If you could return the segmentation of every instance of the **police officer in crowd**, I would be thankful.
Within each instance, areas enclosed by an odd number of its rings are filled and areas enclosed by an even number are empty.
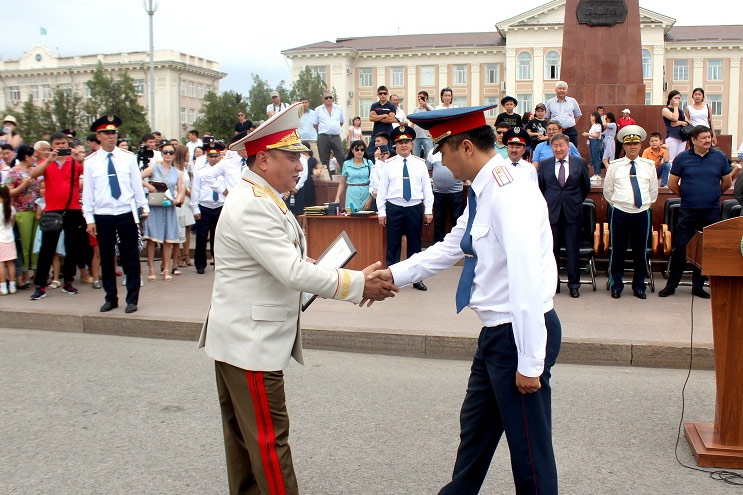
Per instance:
[[[201,178],[221,161],[221,153],[226,148],[222,142],[211,140],[205,150],[207,158],[207,163],[195,171],[192,182],[191,197],[191,206],[196,222],[196,243],[194,255],[194,264],[198,274],[204,274],[207,264],[206,253],[207,239],[211,238],[213,243],[216,228],[224,202],[225,196],[217,190],[224,190],[224,178],[220,176],[216,178],[216,191],[209,187]],[[214,253],[214,247],[211,252]]]
[[[527,132],[522,127],[512,127],[503,135],[503,142],[507,148],[508,162],[521,173],[525,173],[536,185],[538,183],[537,172],[533,164],[523,158],[526,151],[526,146],[530,139]]]

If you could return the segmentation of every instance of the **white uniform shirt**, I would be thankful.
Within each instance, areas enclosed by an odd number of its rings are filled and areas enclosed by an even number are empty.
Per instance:
[[[527,161],[522,158],[515,166],[509,157],[504,159],[501,157],[505,164],[511,167],[516,169],[518,173],[521,173],[527,176],[530,180],[536,184],[538,184],[538,180],[536,168],[532,163]]]
[[[83,184],[83,203],[82,208],[87,224],[95,223],[94,215],[118,215],[126,213],[133,213],[133,202],[145,212],[149,212],[149,207],[143,192],[141,175],[136,160],[136,155],[115,146],[111,159],[114,165],[120,189],[120,198],[114,198],[111,193],[108,169],[108,157],[109,153],[101,148],[96,152],[87,156],[84,161]]]
[[[300,156],[300,161],[303,167],[301,173],[300,171],[297,184],[294,188],[298,191],[303,187],[307,179],[308,175],[308,157],[302,154]]]
[[[395,115],[397,120],[397,122],[393,122],[392,125],[393,129],[397,127],[399,127],[399,125],[407,120],[406,115],[401,106],[397,106],[397,110]]]
[[[378,215],[386,218],[386,202],[388,201],[396,205],[404,207],[414,206],[423,202],[425,214],[432,214],[434,198],[430,179],[425,161],[412,155],[406,156],[411,190],[411,199],[406,201],[403,197],[403,169],[404,165],[402,156],[397,155],[386,161],[381,173],[377,193],[377,200]]]
[[[225,190],[231,191],[241,180],[242,172],[242,157],[236,153],[229,153],[215,165],[210,167],[207,165],[203,170],[201,175],[202,187],[205,186],[219,193],[224,194]],[[221,177],[223,181],[217,181]]]
[[[652,161],[639,157],[635,159],[636,175],[642,200],[642,207],[636,208],[634,200],[634,193],[631,183],[630,174],[631,166],[629,158],[624,157],[610,162],[605,176],[603,192],[605,198],[612,206],[626,213],[637,213],[648,210],[658,197],[658,182],[656,169]]]
[[[382,171],[386,163],[380,159],[376,159],[370,172],[369,183],[369,188],[370,194],[376,195],[379,186],[379,182],[381,177]]]
[[[539,376],[543,373],[547,336],[544,314],[552,309],[557,280],[557,268],[552,250],[553,244],[547,205],[540,191],[524,174],[514,175],[496,158],[492,158],[480,171],[471,185],[477,198],[477,209],[471,230],[477,261],[469,306],[476,312],[484,326],[494,326],[510,322],[513,327],[514,338],[518,354],[518,372],[529,377]],[[453,265],[463,257],[460,242],[466,228],[469,212],[469,204],[455,226],[443,241],[435,244],[424,251],[390,267],[396,286],[403,286],[415,281],[426,279]],[[509,183],[495,177],[498,167],[504,168],[514,180]]]
[[[209,173],[211,167],[208,163],[195,171],[193,176],[191,192],[191,208],[194,215],[200,214],[200,204],[205,207],[214,209],[223,206],[225,198],[222,193],[218,193],[218,201],[215,202],[213,198],[213,190],[202,181],[204,174]],[[224,190],[224,180],[221,176],[216,178],[217,184],[217,188],[222,191]]]

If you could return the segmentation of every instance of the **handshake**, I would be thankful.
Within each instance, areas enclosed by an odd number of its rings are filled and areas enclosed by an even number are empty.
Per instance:
[[[375,301],[380,301],[390,297],[394,297],[394,293],[400,290],[395,286],[391,271],[388,269],[380,270],[381,262],[378,261],[367,267],[362,271],[365,277],[364,282],[364,287],[362,299],[359,305],[362,308],[366,303],[368,308]]]

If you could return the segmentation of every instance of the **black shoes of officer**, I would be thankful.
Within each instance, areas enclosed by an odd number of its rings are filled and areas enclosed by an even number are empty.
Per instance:
[[[580,296],[579,289],[577,288],[570,288],[570,297],[573,298],[579,298]]]
[[[125,309],[125,313],[132,313],[137,311],[137,305],[132,303],[128,303]]]
[[[100,308],[100,312],[107,312],[118,307],[118,303],[114,303],[109,301],[106,301]]]
[[[205,273],[205,269],[203,268],[198,268],[197,271],[198,274],[203,274]]]
[[[672,295],[675,294],[675,288],[666,286],[664,289],[660,290],[658,294],[660,298],[661,297],[667,297]]]
[[[418,290],[423,291],[427,291],[427,286],[426,288],[425,284],[421,281],[413,284],[413,287]]]
[[[621,296],[621,291],[617,290],[611,290],[611,297],[614,299],[619,299]]]
[[[693,287],[695,288],[692,289],[692,294],[697,297],[704,299],[710,299],[711,295],[702,288]]]
[[[645,292],[644,291],[634,290],[633,288],[633,295],[638,298],[643,300],[647,297]]]

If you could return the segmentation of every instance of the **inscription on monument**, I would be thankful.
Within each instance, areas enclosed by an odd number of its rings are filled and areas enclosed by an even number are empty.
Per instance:
[[[592,26],[612,26],[624,22],[627,14],[627,9],[624,0],[579,0],[576,11],[579,23],[586,24]]]

